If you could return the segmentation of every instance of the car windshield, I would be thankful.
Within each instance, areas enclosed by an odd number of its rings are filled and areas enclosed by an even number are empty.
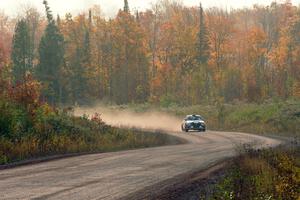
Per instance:
[[[202,120],[202,117],[200,116],[188,116],[186,119],[186,121],[191,121]]]

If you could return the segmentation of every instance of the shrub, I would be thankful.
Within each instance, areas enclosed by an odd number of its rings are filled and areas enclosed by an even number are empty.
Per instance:
[[[23,108],[16,105],[15,104],[3,101],[0,100],[0,137],[5,137],[5,138],[17,140],[21,138],[23,134],[27,132],[30,126],[30,121],[28,120],[28,116],[26,112]]]
[[[160,134],[147,134],[137,131],[114,128],[105,124],[102,120],[100,114],[95,114],[90,119],[86,116],[80,117],[76,117],[64,112],[53,108],[46,104],[41,104],[32,110],[27,110],[23,105],[19,105],[14,102],[10,103],[0,99],[0,164],[4,164],[26,159],[57,154],[85,152],[101,152],[144,147],[155,146],[174,143]]]
[[[169,95],[165,95],[161,97],[160,100],[160,106],[165,107],[171,107],[169,106],[176,104],[173,102],[175,102],[173,97]]]
[[[275,149],[261,150],[248,150],[237,159],[235,161],[231,169],[223,180],[217,185],[215,194],[213,199],[241,199],[246,200],[259,199],[294,200],[298,200],[300,193],[300,177],[299,154],[299,145],[296,150],[279,148]]]

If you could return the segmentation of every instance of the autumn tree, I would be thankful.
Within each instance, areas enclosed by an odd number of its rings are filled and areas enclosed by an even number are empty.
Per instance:
[[[247,91],[246,91],[248,99],[252,101],[259,101],[263,94],[263,87],[264,81],[266,81],[263,76],[264,72],[264,62],[267,51],[266,46],[266,35],[265,33],[262,29],[255,27],[250,30],[249,29],[248,42],[249,45],[247,49],[248,51],[248,62],[250,65],[244,70],[248,73],[245,73],[246,85]]]
[[[90,31],[89,24],[86,19],[86,15],[81,15],[68,23],[71,23],[71,31],[66,37],[68,38],[68,42],[66,46],[70,52],[69,51],[71,61],[68,67],[71,72],[71,90],[73,101],[79,103],[83,102],[87,99],[92,98],[89,94],[90,88],[89,90],[88,79],[93,79],[89,75],[93,70],[91,67],[92,63],[91,62],[91,52]],[[75,49],[69,49],[73,47]]]
[[[148,81],[149,63],[146,54],[147,53],[146,49],[145,36],[143,30],[134,16],[126,12],[120,11],[114,23],[114,28],[112,31],[112,36],[114,39],[112,42],[112,51],[114,55],[115,62],[112,70],[112,74],[113,78],[111,83],[112,95],[114,101],[118,103],[124,103],[145,101],[148,97],[149,91]]]
[[[112,80],[115,78],[112,76],[113,72],[113,68],[115,61],[113,50],[113,39],[112,35],[113,35],[112,31],[113,27],[113,20],[106,21],[103,17],[99,16],[101,12],[99,8],[95,10],[95,7],[93,11],[94,15],[94,37],[92,37],[93,41],[91,44],[93,51],[92,53],[93,63],[95,63],[95,70],[94,68],[95,76],[95,80],[97,91],[96,89],[97,98],[104,98],[105,100],[112,101]]]
[[[11,55],[11,49],[13,34],[13,25],[14,25],[11,21],[8,16],[1,12],[0,13],[0,63],[0,97],[5,96],[7,88],[11,78],[9,75],[10,73],[10,66],[9,66]]]
[[[47,17],[47,23],[34,8],[26,9],[23,17],[28,27],[29,43],[28,51],[30,56],[25,62],[34,69],[36,78],[43,84],[43,98],[53,104],[63,103],[74,104],[83,104],[93,101],[101,100],[106,102],[122,104],[152,102],[167,106],[173,104],[187,105],[219,102],[228,103],[235,101],[259,102],[275,98],[285,99],[299,96],[300,70],[300,21],[299,6],[295,6],[288,1],[284,3],[272,3],[268,6],[255,5],[253,8],[233,9],[229,12],[223,9],[215,8],[206,9],[195,7],[188,7],[177,1],[162,0],[153,5],[152,9],[141,12],[131,13],[127,0],[124,0],[124,5],[115,17],[109,19],[105,18],[99,6],[92,7],[90,11],[73,16],[69,14],[64,17],[53,18],[48,3],[44,1]],[[11,54],[12,39],[16,21],[0,13],[0,67],[6,72],[1,74],[7,84],[12,80],[8,72],[17,70]],[[15,75],[25,74],[29,72],[14,72]],[[41,33],[45,30],[41,39]]]
[[[8,59],[6,53],[7,50],[5,49],[3,44],[1,40],[0,41],[0,99],[6,92],[6,91],[8,83],[8,78],[6,74],[7,70],[7,65]]]
[[[290,74],[293,80],[293,95],[299,98],[300,96],[300,10],[298,9],[293,19],[293,22],[290,28],[290,47],[292,51],[292,53],[288,55],[291,57],[290,60],[292,62],[290,68]]]
[[[234,30],[233,26],[234,22],[229,16],[228,12],[220,9],[214,8],[209,10],[208,15],[209,32],[210,32],[209,36],[210,46],[210,57],[209,62],[210,68],[213,72],[212,78],[213,80],[213,96],[217,97],[219,96],[224,97],[226,92],[224,87],[226,80],[225,73],[229,66],[231,51],[234,48],[231,48],[231,38],[233,34]]]

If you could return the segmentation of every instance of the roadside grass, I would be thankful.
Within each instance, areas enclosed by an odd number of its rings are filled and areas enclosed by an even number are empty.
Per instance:
[[[122,130],[110,127],[104,132],[96,132],[85,135],[84,133],[76,136],[68,135],[58,135],[54,134],[48,137],[49,138],[45,141],[36,136],[31,136],[25,137],[20,140],[15,142],[2,138],[0,140],[0,165],[7,164],[24,160],[39,158],[56,155],[60,155],[78,153],[98,153],[111,152],[125,150],[129,150],[141,148],[157,147],[158,146],[182,144],[181,141],[174,137],[159,133],[144,132],[135,130],[125,129]]]
[[[74,117],[72,113],[52,108],[46,104],[40,105],[36,108],[29,110],[17,104],[6,101],[0,101],[0,165],[16,162],[28,159],[39,158],[49,156],[76,153],[98,153],[132,149],[179,144],[183,142],[178,138],[164,134],[145,132],[133,129],[117,128],[106,125],[98,114],[91,116]]]
[[[257,199],[268,200],[299,200],[300,196],[300,147],[294,144],[291,148],[283,147],[284,146],[273,149],[255,150],[251,148],[244,150],[237,159],[235,159],[231,167],[224,177],[215,185],[213,195],[208,199],[237,200],[253,200]]]
[[[234,104],[199,105],[189,106],[181,106],[173,104],[167,107],[163,107],[158,105],[146,104],[135,104],[119,106],[110,106],[111,109],[128,109],[136,112],[159,111],[171,114],[182,118],[186,115],[191,114],[199,114],[204,117],[210,130],[231,131],[247,132],[257,134],[265,134],[300,137],[300,100],[289,100],[287,101],[271,101],[260,104],[238,102]]]
[[[171,109],[170,111],[176,114],[199,113],[203,115],[207,122],[210,129],[216,130],[237,131],[253,133],[258,134],[276,134],[290,136],[300,136],[300,101],[288,101],[286,102],[276,102],[260,104],[233,104],[235,105],[224,104],[220,109],[220,106],[197,106],[184,109],[176,108]]]

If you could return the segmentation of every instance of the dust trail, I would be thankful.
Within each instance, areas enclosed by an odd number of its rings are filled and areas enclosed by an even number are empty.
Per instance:
[[[138,113],[131,111],[127,109],[112,109],[102,106],[97,106],[93,107],[85,107],[75,108],[75,116],[81,116],[85,114],[90,116],[96,113],[101,114],[101,117],[104,121],[106,123],[113,126],[133,127],[137,128],[146,129],[162,130],[169,131],[180,131],[181,119],[163,112],[151,111],[143,113]]]

